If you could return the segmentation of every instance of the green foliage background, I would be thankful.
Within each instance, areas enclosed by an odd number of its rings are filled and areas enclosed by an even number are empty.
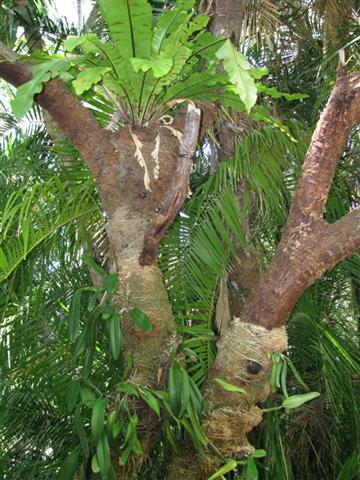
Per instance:
[[[101,478],[101,474],[92,474],[89,462],[96,450],[91,416],[96,398],[107,398],[107,405],[133,398],[131,393],[119,392],[119,384],[126,379],[126,359],[115,358],[110,334],[96,306],[94,291],[81,294],[79,333],[87,330],[89,317],[93,318],[95,337],[77,356],[69,334],[69,313],[75,292],[92,284],[86,254],[107,268],[107,244],[99,199],[88,170],[69,143],[52,141],[44,129],[41,111],[34,105],[19,123],[5,105],[1,114],[0,191],[0,468],[5,480],[71,478],[66,472],[79,467],[80,478]],[[337,33],[337,43],[324,52],[324,21],[337,30],[333,17],[323,9],[320,1],[310,7],[302,2],[277,1],[276,19],[283,27],[275,33],[271,28],[249,29],[240,46],[252,65],[270,69],[264,85],[292,94],[300,92],[309,96],[292,102],[260,93],[260,101],[248,117],[242,108],[236,108],[241,129],[234,158],[222,163],[215,175],[210,175],[209,136],[199,148],[191,180],[192,196],[162,242],[159,259],[182,341],[181,348],[187,373],[199,387],[215,357],[216,307],[220,280],[226,276],[235,255],[234,240],[245,249],[255,247],[263,268],[269,263],[285,221],[291,196],[312,130],[335,78],[337,50],[345,46],[349,70],[358,68],[359,27],[348,19]],[[251,439],[258,449],[266,449],[267,456],[255,460],[259,478],[310,480],[321,478],[343,480],[355,478],[359,471],[360,429],[360,365],[359,344],[360,258],[358,254],[337,266],[302,296],[288,325],[290,345],[288,354],[298,373],[287,371],[286,387],[289,394],[319,391],[321,396],[296,410],[269,412]],[[359,202],[359,130],[355,130],[345,151],[327,205],[327,220],[334,221]],[[64,36],[80,33],[64,19],[49,20],[45,3],[30,1],[31,22],[57,53]],[[182,432],[171,423],[142,473],[140,478],[164,478],[171,453],[171,444],[181,439]],[[109,124],[122,95],[114,102],[90,83],[88,92],[81,93],[102,125]],[[5,0],[0,9],[1,39],[26,54],[26,46],[15,34],[21,20]],[[200,61],[177,85],[167,79],[167,96],[159,98],[159,106],[186,87],[191,93],[202,66]],[[213,101],[222,82],[213,84],[213,92],[195,90],[194,97]],[[248,188],[240,210],[234,193],[241,178]],[[93,28],[99,39],[108,40],[108,29],[100,17]],[[140,77],[131,71],[132,78],[152,77],[148,89],[156,83],[155,70],[142,72]],[[270,398],[267,407],[280,404],[285,393],[281,390]],[[154,2],[152,14],[158,18],[165,2]],[[244,22],[259,14],[254,1]],[[138,82],[133,104],[140,110]],[[239,474],[249,479],[251,473],[247,467]],[[224,106],[235,106],[234,94]],[[244,225],[250,217],[250,233]],[[130,416],[121,428],[126,431]],[[117,127],[127,119],[126,112]]]

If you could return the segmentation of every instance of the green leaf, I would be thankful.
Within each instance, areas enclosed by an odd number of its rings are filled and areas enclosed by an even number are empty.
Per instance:
[[[121,431],[122,431],[122,426],[123,428],[124,422],[122,421],[118,421],[116,420],[113,425],[112,430],[112,435],[113,439],[117,438]]]
[[[69,454],[62,465],[62,466],[59,472],[56,477],[56,480],[71,480],[73,477],[77,469],[79,460],[79,452],[80,454],[79,448],[77,448]]]
[[[283,92],[278,91],[275,87],[268,87],[262,83],[258,83],[257,82],[256,87],[259,92],[264,93],[276,99],[283,98],[284,98],[289,101],[296,100],[305,99],[303,98],[307,98],[310,96],[307,94],[297,93],[291,94]],[[258,77],[253,77],[256,78]]]
[[[186,23],[188,15],[188,11],[194,7],[194,1],[181,0],[176,3],[175,8],[167,11],[160,17],[154,29],[154,33],[152,41],[152,47],[154,52],[158,54],[162,48],[163,42],[175,35]]]
[[[101,289],[99,289],[91,295],[88,302],[87,308],[88,312],[92,312],[95,308],[99,297],[99,293],[101,292]]]
[[[63,226],[83,216],[98,211],[98,206],[92,194],[81,187],[75,190],[71,188],[71,195],[69,189],[60,181],[59,177],[50,177],[49,181],[37,183],[32,186],[27,185],[26,190],[20,189],[16,192],[15,201],[15,209],[21,209],[21,205],[28,205],[22,217],[24,219],[29,217],[31,228],[28,240],[27,251],[27,255],[43,242],[49,238]],[[0,252],[0,282],[6,279],[26,257],[23,251],[23,241],[21,237],[21,233],[15,232],[2,241]],[[49,201],[51,198],[51,206],[49,209]],[[7,208],[7,202],[4,207]]]
[[[83,423],[81,415],[81,408],[79,404],[75,411],[74,418],[74,429],[79,438],[81,447],[85,458],[88,458],[89,454],[89,450],[88,441],[85,429]]]
[[[71,302],[69,316],[69,336],[72,341],[78,336],[79,330],[80,315],[81,305],[81,298],[82,290],[78,289],[73,296]]]
[[[9,261],[8,263],[7,258],[2,248],[0,246],[0,262],[1,270],[5,271],[9,269]]]
[[[108,415],[106,422],[106,433],[109,439],[110,437],[111,439],[112,435],[113,428],[115,421],[116,417],[116,413],[117,412],[113,411]]]
[[[105,413],[106,399],[101,397],[96,399],[93,407],[91,419],[91,430],[93,438],[97,441],[103,432],[104,428],[104,421]]]
[[[287,364],[285,360],[283,360],[282,364],[282,368],[281,372],[280,381],[282,392],[285,397],[287,397],[289,396],[287,392],[287,383],[286,385],[287,379]]]
[[[60,72],[59,76],[63,82],[67,83],[74,79],[74,76],[68,72]]]
[[[253,456],[249,456],[247,459],[246,464],[245,476],[246,480],[258,480],[259,476],[258,470]]]
[[[72,36],[70,35],[64,40],[63,45],[65,51],[71,52],[84,41],[84,37],[82,36]]]
[[[139,387],[139,393],[141,397],[154,412],[159,416],[160,416],[160,406],[157,400],[154,396],[150,391],[141,389]]]
[[[108,57],[108,47],[111,47],[111,45],[103,43],[96,34],[90,33],[83,36],[68,36],[64,43],[64,47],[65,51],[72,52],[76,47],[80,47],[86,53],[101,53]],[[79,56],[80,60],[82,58]]]
[[[209,32],[201,32],[191,44],[191,47],[193,51],[193,55],[200,55],[207,59],[211,61],[217,61],[216,53],[226,40],[227,39],[223,37],[219,37],[215,36]]]
[[[100,469],[97,458],[97,457],[96,453],[92,458],[91,464],[91,468],[93,472],[95,474],[100,472]]]
[[[76,78],[72,83],[76,94],[80,95],[91,88],[94,84],[98,83],[107,72],[111,71],[111,67],[90,67],[92,68],[87,68],[79,73]]]
[[[180,451],[178,441],[169,423],[167,421],[165,425],[165,430],[166,436],[172,448],[176,454],[179,454]]]
[[[106,276],[107,274],[107,273],[92,257],[88,255],[84,255],[84,259],[85,261],[89,266],[91,268],[102,277]]]
[[[191,20],[191,21],[185,28],[182,34],[181,38],[183,43],[186,43],[189,38],[193,36],[193,34],[200,31],[203,32],[208,24],[210,20],[210,16],[209,16],[205,14],[200,14],[196,16]]]
[[[320,396],[320,392],[311,392],[303,394],[293,395],[287,398],[283,401],[281,406],[284,408],[291,409],[297,408],[306,402],[310,401]]]
[[[187,408],[189,401],[190,401],[191,389],[189,378],[188,374],[184,368],[181,368],[181,407],[179,415],[180,419],[183,416]]]
[[[33,99],[34,95],[41,92],[43,88],[43,84],[47,82],[52,78],[58,76],[60,72],[66,72],[71,66],[70,60],[63,58],[57,58],[34,66],[32,68],[32,79],[18,87],[15,96],[11,102],[14,116],[18,119],[21,119],[33,105]]]
[[[136,387],[133,386],[127,383],[120,383],[118,387],[118,390],[121,392],[127,393],[136,396],[138,399],[139,397],[139,393]]]
[[[119,463],[122,467],[123,466],[126,464],[129,457],[132,452],[132,446],[130,445],[128,446],[127,446],[121,455],[119,459]]]
[[[358,478],[358,475],[360,471],[360,453],[354,452],[354,453],[350,455],[342,467],[336,478],[336,480],[352,480]]]
[[[114,313],[115,308],[114,305],[110,304],[104,304],[101,310],[103,319],[106,320],[110,319],[110,318]]]
[[[217,94],[218,89],[224,87],[222,86],[229,82],[226,75],[216,75],[204,73],[193,73],[190,77],[183,81],[178,81],[168,89],[164,98],[164,102],[176,98],[200,98],[202,94],[207,93],[211,89]]]
[[[11,101],[12,110],[15,117],[19,120],[26,114],[33,104],[33,99],[34,95],[41,92],[43,88],[43,84],[47,82],[51,79],[51,72],[44,72],[41,76],[35,77],[30,81],[25,83],[18,87],[15,97]]]
[[[89,376],[92,370],[92,368],[95,352],[95,348],[93,347],[89,347],[86,351],[85,356],[84,363],[82,371],[82,376],[85,378]]]
[[[137,419],[137,415],[135,414],[129,418],[129,423],[128,423],[126,432],[122,448],[125,447],[132,438],[136,435]]]
[[[147,0],[99,0],[99,6],[103,17],[109,28],[110,36],[116,48],[123,59],[128,59],[134,57],[145,57],[149,56],[151,51],[152,29],[152,13],[151,8]]]
[[[169,73],[164,77],[159,80],[155,92],[157,94],[162,93],[164,86],[166,87],[179,79],[179,76],[191,54],[191,50],[185,46],[179,46],[176,48],[171,44],[166,43],[163,47],[162,52],[163,56],[167,58],[172,58],[173,62],[173,65]]]
[[[264,75],[265,76],[269,74],[269,71],[267,67],[260,67],[256,68],[249,68],[248,71],[253,78],[259,80],[257,79],[261,79]]]
[[[296,380],[304,389],[308,391],[309,389],[308,385],[305,383],[300,374],[293,363],[290,358],[286,358],[288,364]]]
[[[215,378],[214,381],[216,383],[224,389],[231,392],[235,392],[239,393],[243,395],[247,395],[245,390],[242,388],[238,387],[235,385],[229,383],[219,378]]]
[[[204,444],[200,441],[198,437],[197,432],[194,431],[194,427],[193,426],[187,417],[183,417],[181,420],[181,424],[185,429],[190,436],[193,444],[195,448],[200,454],[202,457],[204,454]]]
[[[147,333],[148,333],[152,332],[153,328],[153,326],[150,320],[147,315],[140,310],[136,308],[135,308],[130,311],[130,316],[134,324],[141,330]]]
[[[96,447],[96,454],[99,467],[101,473],[105,476],[108,474],[111,468],[111,463],[110,450],[108,441],[107,437],[105,433],[103,433],[97,442]]]
[[[230,460],[222,467],[218,470],[212,475],[207,479],[210,480],[214,480],[221,477],[227,473],[234,470],[237,466],[237,462],[234,460]]]
[[[74,358],[77,358],[85,349],[87,345],[88,333],[88,328],[86,327],[83,331],[77,338],[74,345],[73,354]]]
[[[114,314],[116,315],[111,316],[109,320],[110,340],[113,357],[116,361],[118,359],[123,345],[123,339],[121,330],[120,323],[121,318],[119,314]]]
[[[205,446],[207,445],[208,441],[203,428],[200,422],[198,414],[195,409],[191,400],[188,404],[187,411],[193,430],[193,432],[196,437],[196,441]]]
[[[96,397],[93,391],[86,387],[81,387],[80,391],[80,395],[82,403],[89,407],[92,407],[96,399]]]
[[[267,454],[266,450],[262,449],[258,449],[256,450],[250,455],[254,458],[262,458],[266,456]]]
[[[193,379],[189,376],[190,388],[190,394],[191,400],[196,411],[198,413],[204,412],[204,401],[201,393],[199,389]]]
[[[30,225],[28,220],[25,220],[22,225],[22,229],[23,245],[23,250],[25,256],[27,254],[29,239],[30,229]]]
[[[171,410],[175,417],[179,418],[182,406],[181,401],[181,393],[182,389],[181,380],[181,370],[178,362],[174,361],[171,365],[169,371],[168,387],[169,395],[169,399]]]
[[[248,113],[255,104],[257,99],[257,89],[254,80],[249,72],[250,64],[244,55],[237,51],[235,47],[228,39],[221,48],[216,53],[217,58],[223,60],[224,67],[229,76],[230,80],[236,88],[238,95],[243,102]]]
[[[109,293],[114,293],[117,291],[118,287],[119,279],[118,274],[114,273],[115,274],[110,274],[103,277],[103,285],[105,290]]]
[[[146,72],[151,69],[152,69],[155,78],[159,78],[164,76],[168,74],[171,69],[173,65],[173,60],[170,58],[165,58],[157,57],[159,58],[151,57],[148,59],[138,58],[134,58],[130,59],[131,64],[135,72],[139,72],[141,70],[144,72]]]
[[[66,405],[69,412],[72,412],[75,407],[76,403],[77,403],[80,392],[80,379],[75,379],[77,380],[71,380],[69,384],[67,389],[66,400]]]
[[[283,361],[281,355],[276,353],[272,353],[271,358],[273,363],[270,375],[269,382],[271,390],[272,391],[276,390],[276,388],[280,388],[280,378],[281,372],[283,368]]]

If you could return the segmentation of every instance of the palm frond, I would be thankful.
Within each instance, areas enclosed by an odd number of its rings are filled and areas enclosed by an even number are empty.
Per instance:
[[[76,192],[69,192],[56,177],[51,179],[45,185],[36,185],[29,189],[24,187],[12,195],[3,206],[0,216],[0,230],[1,234],[0,253],[0,280],[2,281],[9,276],[12,272],[28,254],[42,242],[54,234],[62,227],[75,219],[98,211],[98,206],[93,197],[89,193],[87,188],[81,188]]]

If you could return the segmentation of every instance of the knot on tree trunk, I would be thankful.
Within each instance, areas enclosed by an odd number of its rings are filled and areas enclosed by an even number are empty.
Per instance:
[[[287,336],[285,327],[275,328],[271,330],[243,321],[239,318],[235,318],[229,328],[218,342],[218,355],[210,379],[211,384],[214,377],[219,377],[228,382],[245,389],[247,393],[248,401],[255,403],[262,402],[267,398],[269,391],[268,380],[272,365],[269,353],[274,352],[284,352],[287,348]],[[237,404],[245,402],[241,399],[238,393],[224,391],[220,386],[210,385],[211,401],[217,403],[223,402],[225,398],[229,402]],[[229,344],[233,347],[228,348]]]
[[[271,330],[255,325],[247,323],[236,317],[232,324],[218,343],[219,352],[206,389],[205,395],[209,408],[209,425],[206,431],[209,439],[221,453],[225,457],[234,457],[238,458],[252,452],[253,448],[249,443],[246,435],[262,421],[262,414],[257,404],[266,400],[270,392],[269,378],[272,366],[272,362],[269,354],[273,352],[281,352],[287,350],[287,336],[285,327],[277,328]],[[215,377],[244,390],[246,394],[226,390],[214,381]],[[227,348],[231,344],[233,348]]]
[[[205,428],[206,434],[210,442],[205,459],[201,459],[199,455],[184,453],[174,459],[169,479],[181,478],[182,480],[207,479],[222,463],[221,457],[230,458],[240,458],[251,453],[254,449],[248,440],[247,434],[262,422],[262,410],[256,405],[265,401],[270,392],[269,378],[272,366],[272,362],[269,354],[273,352],[284,352],[287,348],[287,335],[285,327],[269,329],[245,322],[245,318],[235,318],[231,325],[227,330],[218,343],[218,354],[205,388],[204,396],[209,412]],[[245,391],[245,395],[235,391],[229,391],[216,382],[218,378]],[[177,473],[180,469],[181,475]]]

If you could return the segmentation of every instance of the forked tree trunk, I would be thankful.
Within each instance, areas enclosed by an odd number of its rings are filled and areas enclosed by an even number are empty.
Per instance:
[[[233,322],[219,343],[219,350],[215,364],[209,375],[205,393],[209,407],[209,418],[206,432],[213,445],[225,456],[237,456],[252,450],[245,435],[261,421],[261,411],[256,405],[267,397],[270,367],[269,352],[286,349],[285,323],[301,293],[328,269],[360,248],[360,210],[356,209],[330,226],[323,219],[323,212],[336,166],[352,128],[360,117],[360,74],[348,77],[342,71],[316,129],[303,166],[303,173],[294,197],[290,214],[281,242],[271,265],[247,301],[239,319]],[[191,142],[197,135],[189,135],[195,129],[190,125],[181,148],[167,148],[164,140],[160,151],[170,153],[166,162],[160,162],[160,172],[163,165],[163,174],[157,181],[146,144],[149,137],[156,138],[157,132],[121,130],[117,135],[99,128],[95,119],[59,80],[53,80],[46,85],[36,100],[47,110],[80,152],[95,177],[108,218],[108,230],[114,253],[114,267],[120,276],[119,304],[138,308],[149,316],[154,326],[154,333],[145,335],[134,328],[128,319],[124,319],[124,331],[128,350],[136,360],[132,374],[134,382],[155,385],[161,376],[164,361],[165,370],[174,336],[174,326],[164,287],[154,260],[154,248],[174,217],[186,195],[187,179],[185,174],[182,183],[178,181],[179,174],[189,173]],[[185,455],[175,458],[170,479],[202,480],[217,463],[217,459],[209,452],[206,463],[201,463],[195,454],[184,449]],[[0,76],[16,87],[31,79],[31,69],[25,62],[0,63]],[[144,181],[144,169],[135,158],[135,137],[144,144],[144,160],[151,175],[149,192]],[[247,401],[240,395],[224,391],[213,383],[215,376],[246,389]],[[0,44],[0,60],[14,60],[14,55]],[[143,265],[138,260],[140,251]],[[121,472],[118,478],[127,478]],[[176,168],[177,176],[172,175]]]
[[[211,369],[205,390],[205,394],[209,407],[209,416],[205,434],[223,457],[239,457],[253,450],[245,435],[261,422],[262,414],[257,404],[265,401],[269,393],[269,378],[271,367],[269,352],[283,352],[286,348],[286,336],[285,325],[300,295],[328,270],[360,248],[360,208],[355,209],[333,224],[328,224],[323,218],[326,202],[336,167],[353,127],[360,120],[360,75],[347,76],[341,67],[336,84],[314,133],[305,159],[300,180],[294,195],[288,221],[283,231],[282,238],[269,268],[252,291],[241,312],[241,316],[233,322],[218,343],[218,352],[215,363]],[[209,449],[205,461],[187,451],[186,456],[175,457],[169,479],[206,479],[216,466],[220,465],[220,459]],[[224,390],[213,381],[216,376],[245,390],[246,396]]]

